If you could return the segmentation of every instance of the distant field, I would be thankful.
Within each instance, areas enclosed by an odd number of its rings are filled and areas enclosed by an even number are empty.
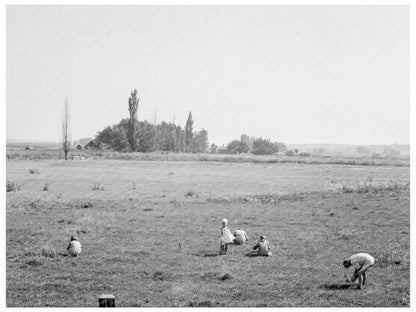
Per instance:
[[[266,164],[281,163],[306,164],[323,164],[346,165],[373,166],[385,166],[410,167],[410,158],[408,155],[392,158],[381,157],[379,158],[373,158],[369,156],[333,155],[319,155],[303,156],[297,155],[293,156],[279,155],[254,155],[249,153],[245,154],[218,154],[204,153],[200,154],[180,153],[159,152],[149,153],[126,153],[110,151],[76,150],[71,150],[68,155],[68,159],[83,160],[87,159],[96,160],[106,160],[110,159],[114,160],[157,161],[195,161],[214,162],[237,163],[262,163]],[[34,160],[38,161],[47,160],[63,160],[64,156],[62,151],[58,149],[49,149],[40,147],[26,151],[23,146],[14,146],[7,146],[6,156],[7,160],[13,161],[22,160]]]
[[[410,222],[409,167],[273,163],[232,163],[204,161],[172,161],[98,160],[89,159],[66,162],[61,160],[7,161],[7,180],[20,185],[20,190],[7,193],[7,306],[97,307],[99,294],[110,293],[116,296],[116,306],[387,306],[409,306],[410,276]],[[368,287],[361,291],[346,288],[342,271],[342,258],[359,251],[367,251],[377,259],[377,264],[369,270]],[[228,217],[232,231],[241,227],[250,235],[249,245],[232,246],[228,255],[220,257],[203,257],[204,253],[218,250],[220,222],[223,217]],[[259,234],[265,234],[271,243],[274,255],[269,258],[245,258]],[[64,252],[70,236],[76,234],[84,247],[81,256],[75,259],[66,257]],[[46,182],[49,190],[43,191]],[[103,190],[93,190],[95,185]]]

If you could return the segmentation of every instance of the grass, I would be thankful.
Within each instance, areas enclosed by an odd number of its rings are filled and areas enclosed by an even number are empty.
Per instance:
[[[115,294],[117,307],[331,307],[398,307],[410,305],[410,219],[409,168],[361,167],[348,167],[329,165],[268,164],[228,164],[192,162],[144,162],[107,160],[70,163],[36,162],[43,174],[35,177],[26,174],[29,162],[7,162],[7,179],[25,184],[21,191],[7,193],[6,266],[6,302],[8,307],[98,307],[98,295],[105,293]],[[347,285],[343,272],[342,259],[362,250],[375,256],[376,264],[368,271],[368,285],[361,292]],[[230,246],[227,256],[208,257],[203,255],[218,251],[221,220],[225,217],[229,218],[231,230],[244,229],[250,238],[248,245]],[[343,192],[341,185],[357,179],[366,182],[369,175],[374,185],[395,181],[404,187],[388,187],[376,192]],[[245,257],[260,234],[265,234],[272,245],[273,257]],[[66,256],[66,247],[71,235],[77,235],[83,246],[82,254],[76,258]],[[46,175],[56,191],[63,194],[59,199],[52,191],[44,192],[38,188]],[[91,176],[106,185],[106,192],[96,192],[91,189]],[[199,196],[183,196],[190,190]],[[137,188],[131,189],[134,181]]]
[[[272,155],[234,154],[215,154],[205,153],[199,154],[163,152],[141,153],[137,152],[133,153],[127,153],[111,151],[82,151],[74,150],[69,153],[69,160],[72,154],[77,156],[76,162],[82,162],[89,159],[98,160],[110,159],[115,160],[155,161],[193,161],[214,162],[237,163],[257,163],[266,164],[270,163],[317,164],[349,165],[354,166],[385,166],[410,167],[410,156],[403,156],[396,158],[381,158],[375,159],[368,156],[354,156],[346,155],[342,156],[332,155],[327,156],[313,155],[309,153],[300,153],[294,156],[276,155]],[[61,150],[57,149],[42,149],[30,151],[25,151],[24,149],[8,148],[6,154],[8,161],[23,160],[33,160],[37,161],[46,160],[62,160],[64,156]]]
[[[103,191],[105,190],[104,186],[100,183],[99,182],[95,182],[91,185],[91,189],[95,191],[98,190]]]
[[[406,190],[409,186],[411,182],[395,181],[391,181],[373,182],[371,178],[369,181],[363,181],[357,180],[350,182],[342,183],[342,191],[345,193],[354,193],[352,192],[361,193],[375,193],[389,191],[393,191],[397,193],[402,189]]]
[[[18,184],[14,182],[11,182],[7,181],[6,184],[6,192],[15,192],[20,190],[21,188],[22,187]]]
[[[186,190],[184,194],[185,197],[190,197],[197,196],[196,192],[194,191],[196,190],[190,189],[188,190]]]

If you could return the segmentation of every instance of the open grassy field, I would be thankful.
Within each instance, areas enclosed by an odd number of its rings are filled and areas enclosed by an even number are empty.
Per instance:
[[[16,191],[7,192],[7,275],[6,284],[7,306],[46,307],[97,307],[99,294],[110,293],[116,296],[116,305],[122,307],[145,306],[310,306],[410,306],[410,222],[409,167],[274,163],[238,163],[186,161],[86,160],[65,162],[53,160],[35,161],[7,161],[7,180],[19,186]],[[378,261],[368,274],[368,285],[362,290],[356,290],[344,281],[342,259],[360,251],[370,252]],[[243,228],[251,238],[247,245],[232,246],[226,256],[206,257],[204,253],[218,251],[221,221],[225,216],[229,219],[231,229]],[[266,234],[272,246],[273,257],[245,257],[260,234]],[[83,253],[77,259],[66,256],[65,249],[71,235],[77,235],[83,246]]]
[[[68,159],[77,159],[111,160],[158,161],[198,161],[215,162],[238,163],[264,163],[268,164],[273,163],[308,164],[345,165],[376,166],[385,166],[410,167],[410,158],[408,154],[392,157],[381,156],[375,158],[371,156],[350,153],[344,154],[335,153],[333,152],[327,155],[319,155],[301,156],[301,154],[292,156],[280,155],[255,155],[250,153],[236,154],[196,153],[183,153],[161,152],[144,153],[136,152],[132,153],[118,152],[106,150],[73,150],[69,150]],[[33,150],[25,150],[25,145],[13,144],[6,145],[6,159],[11,160],[60,160],[64,159],[64,155],[61,149],[56,146],[46,145],[34,145]]]

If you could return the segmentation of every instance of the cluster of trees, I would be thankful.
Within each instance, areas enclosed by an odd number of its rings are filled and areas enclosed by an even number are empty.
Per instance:
[[[95,138],[95,143],[103,148],[112,149],[116,151],[145,152],[162,151],[198,153],[207,152],[208,148],[208,132],[203,129],[200,131],[194,131],[193,126],[193,117],[190,111],[184,128],[172,122],[168,123],[164,121],[158,124],[145,121],[137,121],[137,115],[139,100],[136,89],[131,94],[128,103],[130,118],[123,119],[117,124],[105,127],[102,131],[98,132]]]
[[[190,111],[184,128],[174,122],[167,122],[163,121],[160,123],[145,121],[138,121],[137,116],[139,105],[139,100],[136,88],[131,94],[128,100],[128,104],[129,118],[122,119],[119,123],[105,128],[97,133],[94,139],[95,143],[102,149],[110,149],[122,152],[143,152],[166,151],[175,152],[198,153],[208,152],[208,131],[204,129],[196,132],[193,128],[193,117]],[[285,143],[273,142],[269,139],[257,138],[242,134],[239,140],[234,140],[225,147],[219,148],[214,144],[211,145],[210,152],[215,153],[229,153],[231,154],[250,153],[258,155],[270,155],[279,152],[288,152]],[[64,108],[63,129],[63,148],[66,156],[70,146],[69,123],[69,108],[66,99]],[[86,143],[79,140],[78,144]],[[83,141],[90,140],[89,138]]]
[[[134,124],[135,133],[134,138],[129,140],[129,125],[131,126],[129,119],[122,119],[119,123],[112,126],[105,127],[102,131],[98,132],[95,138],[95,142],[101,147],[105,149],[110,149],[123,152],[131,151],[140,152],[168,151],[175,152],[189,152],[194,153],[201,152],[207,152],[208,148],[208,132],[205,130],[197,131],[189,130],[173,123],[168,123],[164,121],[158,124],[151,123],[147,121],[135,121]],[[190,118],[193,118],[190,112]]]
[[[279,152],[283,152],[287,151],[287,146],[283,143],[277,142],[273,142],[269,139],[264,139],[260,137],[259,138],[253,137],[244,134],[240,136],[240,140],[234,140],[227,144],[226,148],[221,150],[221,149],[218,150],[219,152],[233,154],[247,153],[249,152],[256,155],[270,155]],[[213,149],[211,146],[211,151],[214,152]]]
[[[357,153],[371,155],[372,158],[383,158],[381,157],[393,158],[400,157],[401,153],[400,150],[394,148],[390,146],[385,146],[382,152],[382,153],[373,151],[369,148],[362,146],[358,146],[356,147]]]

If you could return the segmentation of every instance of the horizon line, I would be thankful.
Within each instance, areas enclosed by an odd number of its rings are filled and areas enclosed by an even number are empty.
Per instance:
[[[318,143],[287,143],[283,142],[286,146],[291,145],[336,145],[341,146],[339,145],[346,146],[382,146],[397,145],[410,146],[410,143],[371,143],[366,144],[358,143],[360,144],[350,143],[322,143],[324,142]],[[38,139],[34,140],[26,139],[7,139],[6,137],[6,144],[17,143],[40,143],[59,144],[62,142],[58,141],[46,140]],[[87,138],[88,137],[83,137],[85,138],[81,138],[73,140],[72,141],[72,142]],[[210,142],[210,144],[217,144],[214,142]],[[230,142],[232,141],[231,139]]]

